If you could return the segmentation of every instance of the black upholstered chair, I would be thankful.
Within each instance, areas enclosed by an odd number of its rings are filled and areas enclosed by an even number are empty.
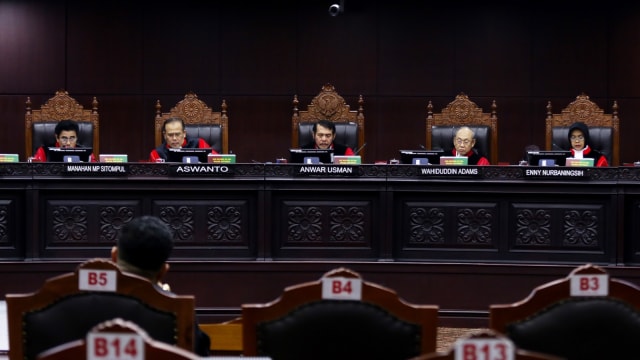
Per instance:
[[[589,128],[589,133],[591,141],[591,146],[606,156],[610,166],[620,166],[619,145],[619,127],[618,106],[617,101],[613,101],[612,114],[607,114],[585,94],[581,94],[565,108],[559,113],[553,115],[551,101],[549,101],[546,108],[547,112],[546,123],[546,150],[568,150],[572,147],[568,139],[569,126],[575,122],[584,122]]]
[[[121,272],[115,263],[101,259],[92,259],[78,266],[75,272],[61,275],[47,280],[37,292],[26,294],[6,294],[8,321],[10,355],[12,359],[35,359],[38,354],[55,346],[83,338],[91,328],[104,321],[119,317],[137,324],[156,340],[176,345],[187,350],[193,350],[194,339],[195,303],[193,296],[179,296],[160,291],[148,280],[135,275]],[[111,283],[115,282],[114,289],[107,291],[82,289],[84,271],[92,271],[105,274]]]
[[[492,359],[496,358],[520,360],[562,360],[563,358],[541,353],[524,350],[517,348],[509,338],[490,329],[484,329],[460,338],[445,352],[435,352],[418,356],[408,360],[453,360],[461,358],[464,359]],[[474,341],[487,341],[480,344],[474,345]],[[496,341],[490,346],[489,341]]]
[[[345,268],[338,268],[325,274],[320,280],[287,287],[280,298],[267,304],[242,304],[243,351],[245,356],[268,356],[275,360],[296,359],[377,359],[394,360],[407,359],[422,353],[435,351],[438,313],[438,306],[409,304],[400,299],[394,291],[376,284],[364,281],[357,273]],[[323,295],[323,283],[338,280],[361,282],[361,293],[358,299],[335,299]],[[353,284],[352,289],[355,295],[359,286]]]
[[[357,110],[350,110],[350,106],[346,104],[344,98],[337,93],[333,85],[329,84],[325,84],[322,88],[319,94],[314,97],[306,110],[298,110],[299,102],[297,95],[294,95],[293,105],[292,128],[292,139],[291,148],[298,148],[314,141],[312,129],[314,124],[319,120],[324,119],[331,120],[336,126],[336,135],[335,142],[345,145],[356,151],[361,150],[358,154],[364,159],[365,150],[362,148],[365,142],[365,120],[363,110],[364,99],[361,95],[359,97]]]
[[[184,99],[180,101],[167,113],[163,113],[161,109],[162,107],[158,99],[156,103],[155,132],[155,147],[161,145],[163,141],[162,128],[165,120],[172,117],[179,117],[183,119],[186,127],[187,136],[195,138],[199,137],[203,139],[217,152],[223,154],[228,154],[228,139],[229,123],[226,100],[222,99],[221,112],[215,112],[197,97],[195,93],[190,92],[185,95]]]
[[[490,305],[490,328],[506,335],[520,348],[554,355],[570,359],[588,360],[593,359],[623,359],[635,351],[640,333],[640,287],[621,280],[612,278],[600,267],[589,264],[577,268],[567,277],[538,286],[523,300],[510,304]]]
[[[136,359],[155,360],[196,360],[202,358],[191,352],[166,343],[154,340],[141,327],[130,321],[126,321],[120,318],[116,318],[101,323],[97,325],[89,331],[85,338],[76,340],[54,347],[39,354],[37,360],[83,360],[96,358],[89,355],[88,350],[92,335],[98,338],[103,334],[111,336],[126,336],[127,342],[113,342],[102,348],[98,347],[92,347],[100,352],[92,355],[98,355],[97,358],[106,358],[109,354],[115,358],[121,358],[125,352],[130,356],[135,353]],[[141,343],[131,341],[134,337],[141,339]],[[107,355],[102,352],[108,351]],[[140,344],[140,348],[136,347]]]
[[[55,127],[60,120],[70,119],[76,121],[79,126],[78,140],[77,144],[87,147],[92,147],[94,156],[98,158],[100,149],[99,142],[99,126],[98,103],[96,97],[93,97],[91,109],[85,109],[73,98],[69,96],[68,92],[60,89],[53,97],[47,100],[45,104],[38,109],[32,109],[32,102],[30,97],[27,98],[26,104],[25,127],[25,154],[27,158],[33,156],[40,146],[55,146]]]
[[[433,105],[430,100],[427,106],[426,131],[426,149],[443,149],[449,154],[453,148],[453,141],[456,130],[463,126],[467,126],[473,130],[475,134],[476,142],[474,149],[482,156],[486,157],[492,165],[498,164],[498,130],[497,107],[495,100],[492,103],[490,113],[484,113],[482,109],[472,102],[466,94],[461,93],[439,113],[433,113]]]

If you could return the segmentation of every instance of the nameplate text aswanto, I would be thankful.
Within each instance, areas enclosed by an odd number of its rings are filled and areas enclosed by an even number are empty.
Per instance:
[[[180,164],[178,165],[171,165],[169,173],[172,176],[234,176],[233,165],[211,164]]]

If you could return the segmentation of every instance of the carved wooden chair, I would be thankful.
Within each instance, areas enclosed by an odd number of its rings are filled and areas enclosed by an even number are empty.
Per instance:
[[[155,132],[155,147],[160,146],[163,141],[163,136],[162,131],[165,120],[172,117],[179,117],[183,119],[186,126],[187,136],[196,138],[199,137],[203,139],[217,152],[223,154],[228,154],[228,139],[229,123],[226,100],[222,100],[220,112],[215,112],[197,97],[195,93],[190,92],[185,95],[184,99],[180,101],[167,113],[163,113],[161,109],[162,107],[158,99],[156,103]]]
[[[358,154],[364,159],[365,129],[365,119],[363,111],[363,107],[364,101],[362,95],[359,96],[358,105],[358,109],[352,111],[345,101],[344,98],[337,93],[334,86],[330,84],[325,84],[322,88],[318,95],[315,96],[305,110],[298,110],[299,103],[298,96],[294,95],[293,105],[292,128],[292,139],[291,148],[298,148],[314,141],[312,129],[314,124],[319,120],[324,119],[332,121],[336,126],[336,135],[335,142],[345,145],[356,151],[360,150]]]
[[[466,335],[457,340],[447,352],[435,352],[418,356],[408,360],[442,360],[469,359],[492,359],[497,358],[519,360],[562,360],[562,358],[551,355],[524,350],[517,348],[507,337],[496,332],[490,329],[485,329],[474,333]]]
[[[476,103],[472,102],[466,94],[461,93],[439,113],[433,113],[433,105],[430,100],[427,106],[426,131],[426,149],[444,149],[448,155],[453,150],[453,141],[456,130],[463,126],[467,126],[474,131],[476,140],[475,148],[479,155],[486,157],[492,165],[498,164],[498,129],[497,106],[495,100],[492,103],[490,113],[485,113]]]
[[[99,155],[99,127],[98,102],[95,96],[91,105],[91,109],[85,109],[73,98],[64,90],[60,90],[43,105],[38,109],[32,109],[33,104],[29,96],[26,103],[25,126],[25,154],[27,158],[33,156],[40,146],[54,146],[55,142],[55,127],[60,120],[70,119],[76,121],[79,126],[78,143],[84,146],[93,148],[93,153],[97,158]]]
[[[610,166],[620,166],[619,145],[619,135],[620,131],[619,127],[618,106],[617,101],[613,101],[612,114],[607,114],[585,94],[581,94],[559,113],[553,115],[552,110],[551,101],[549,101],[546,107],[547,112],[546,121],[546,150],[568,150],[572,147],[568,139],[568,132],[571,124],[578,121],[583,122],[589,127],[589,131],[591,146],[606,156]]]
[[[423,353],[435,351],[438,320],[438,305],[416,305],[405,302],[392,290],[371,282],[363,281],[359,274],[346,268],[338,268],[324,274],[320,280],[309,282],[287,287],[279,298],[269,303],[261,304],[242,304],[243,351],[245,356],[269,356],[274,359],[377,359],[406,359]]]
[[[10,355],[11,360],[35,359],[37,354],[58,345],[83,338],[90,329],[101,322],[119,317],[137,324],[144,329],[152,338],[192,351],[194,346],[195,320],[195,301],[193,296],[179,296],[159,290],[147,279],[132,274],[121,272],[115,263],[102,259],[91,259],[78,266],[75,271],[48,279],[37,292],[25,294],[7,294],[6,299],[8,322]],[[95,286],[86,286],[91,282]]]
[[[592,264],[586,264],[575,269],[565,278],[549,282],[534,288],[528,297],[514,303],[490,305],[490,328],[506,335],[520,348],[559,356],[570,359],[613,359],[624,358],[637,348],[637,340],[640,336],[640,287],[622,280],[611,278],[605,270]]]
[[[83,360],[101,358],[107,359],[107,355],[111,355],[115,358],[125,358],[125,354],[137,359],[154,360],[196,360],[202,358],[191,352],[166,343],[154,340],[139,326],[132,322],[117,318],[99,324],[90,330],[86,338],[73,341],[49,349],[38,355],[37,360]],[[90,353],[91,349],[97,350],[98,354]],[[94,346],[90,345],[93,340]],[[103,340],[113,340],[105,342]],[[95,345],[96,341],[100,344]]]

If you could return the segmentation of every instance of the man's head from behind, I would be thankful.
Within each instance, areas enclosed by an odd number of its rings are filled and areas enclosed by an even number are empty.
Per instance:
[[[133,219],[122,227],[117,241],[117,245],[112,250],[112,259],[125,271],[134,273],[155,281],[159,280],[168,269],[167,261],[173,248],[173,236],[168,226],[161,220],[154,216],[142,216]]]

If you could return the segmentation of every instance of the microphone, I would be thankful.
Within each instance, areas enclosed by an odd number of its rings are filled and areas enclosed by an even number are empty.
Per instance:
[[[366,141],[362,146],[355,151],[355,155],[356,155],[367,145]]]
[[[426,150],[426,147],[424,145],[420,144],[418,144],[418,147],[423,150]]]
[[[552,143],[552,149],[555,150],[565,150],[563,149],[555,143]]]

